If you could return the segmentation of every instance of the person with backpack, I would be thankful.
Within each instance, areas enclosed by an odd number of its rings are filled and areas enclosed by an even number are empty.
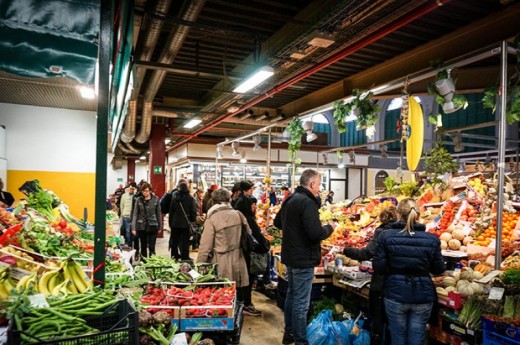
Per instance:
[[[198,212],[198,207],[196,201],[191,194],[186,180],[180,180],[180,181],[176,189],[172,194],[169,212],[169,224],[171,231],[169,243],[171,251],[171,257],[180,260],[190,260],[189,254],[190,234],[190,226],[189,222],[195,222]]]

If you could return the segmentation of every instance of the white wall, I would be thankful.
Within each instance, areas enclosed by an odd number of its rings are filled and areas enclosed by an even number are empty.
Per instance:
[[[0,125],[6,126],[6,156],[9,170],[31,170],[73,172],[95,172],[96,136],[96,112],[38,107],[0,103]]]

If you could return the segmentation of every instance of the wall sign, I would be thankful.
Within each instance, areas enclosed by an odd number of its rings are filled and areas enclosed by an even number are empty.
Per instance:
[[[154,174],[162,174],[162,166],[154,166],[154,170],[153,168]]]

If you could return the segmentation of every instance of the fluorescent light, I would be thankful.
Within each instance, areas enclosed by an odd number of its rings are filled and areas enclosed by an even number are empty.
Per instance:
[[[168,145],[171,141],[171,139],[170,138],[166,138],[164,141],[165,145]]]
[[[269,66],[263,66],[235,88],[232,92],[239,93],[243,93],[247,92],[264,81],[270,77],[274,74],[274,69]]]
[[[140,160],[144,160],[142,161],[146,160],[146,155],[145,157],[144,155],[140,157]]]
[[[198,125],[203,121],[199,119],[193,119],[191,120],[182,127],[190,129]]]
[[[312,46],[314,46],[322,48],[326,48],[335,43],[334,37],[330,34],[324,33],[318,30],[315,30],[309,35],[307,43]]]
[[[82,86],[80,88],[80,93],[82,97],[82,98],[89,99],[94,99],[95,97],[95,92],[93,88],[92,87]]]
[[[247,159],[244,157],[243,156],[240,160],[240,163],[247,163]]]

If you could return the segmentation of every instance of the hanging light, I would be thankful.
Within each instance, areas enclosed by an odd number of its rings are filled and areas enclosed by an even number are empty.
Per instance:
[[[372,138],[374,135],[376,131],[376,129],[374,125],[370,126],[369,125],[366,129],[365,133],[367,137],[368,138]]]
[[[232,151],[232,156],[237,157],[235,156],[240,156],[240,152],[238,151],[239,145],[239,143],[237,142],[232,142],[231,145],[233,152]]]
[[[253,142],[254,144],[253,151],[257,151],[262,149],[260,145],[261,141],[261,139],[260,135],[258,135],[253,137]]]
[[[455,132],[452,137],[454,145],[454,152],[458,153],[464,151],[464,146],[462,142],[462,137],[460,132]]]
[[[455,106],[453,99],[456,90],[454,82],[451,76],[451,69],[447,69],[447,78],[440,80],[435,82],[435,86],[440,95],[444,98],[445,101],[443,105],[443,111],[447,114],[455,112],[459,110],[463,106]]]
[[[142,157],[141,155],[139,159],[143,161],[144,161],[148,158],[144,155],[142,155]]]
[[[255,114],[254,113],[253,110],[249,109],[248,110],[244,112],[245,113],[240,116],[239,117],[240,120],[244,120],[250,117]]]
[[[247,159],[245,157],[245,151],[241,153],[240,163],[247,163]]]
[[[355,162],[355,153],[354,151],[350,151],[348,152],[349,158],[349,162],[352,164],[356,163]]]
[[[269,66],[263,66],[244,81],[237,86],[232,92],[239,93],[245,93],[257,86],[267,79],[274,75],[274,69]]]
[[[291,135],[290,134],[289,130],[287,128],[285,129],[284,130],[282,134],[281,141],[284,143],[288,143],[290,140]]]
[[[189,129],[193,128],[198,125],[202,122],[202,120],[194,118],[195,119],[192,119],[183,126],[185,128]]]
[[[169,138],[165,138],[164,142],[166,146],[167,145],[171,143],[171,139]]]
[[[387,158],[388,156],[387,152],[388,148],[388,146],[386,145],[382,145],[380,146],[381,158]]]
[[[342,169],[345,168],[346,164],[345,160],[345,156],[343,155],[340,156],[342,157],[338,157],[338,168]]]
[[[221,146],[217,146],[216,150],[217,158],[223,158],[222,146],[221,148]]]
[[[322,156],[323,160],[323,164],[326,164],[324,165],[328,164],[328,155],[327,153],[323,153]]]

